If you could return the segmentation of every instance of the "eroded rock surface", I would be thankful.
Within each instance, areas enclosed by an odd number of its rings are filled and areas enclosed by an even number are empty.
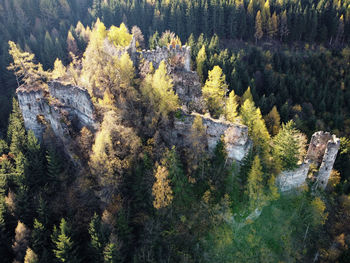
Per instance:
[[[49,124],[56,135],[61,139],[69,136],[69,126],[73,125],[78,130],[85,126],[92,130],[96,129],[97,125],[94,116],[94,108],[90,96],[87,91],[81,88],[69,85],[64,85],[58,82],[49,82],[49,91],[40,88],[32,89],[21,87],[17,89],[17,94],[20,107],[23,115],[25,127],[28,130],[32,130],[37,138],[41,139],[45,130],[47,124]]]

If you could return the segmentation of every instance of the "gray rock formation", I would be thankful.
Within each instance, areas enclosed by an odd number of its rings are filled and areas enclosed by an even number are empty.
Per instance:
[[[186,71],[190,71],[191,52],[190,47],[186,46],[181,47],[177,45],[174,49],[172,46],[160,48],[158,46],[156,50],[143,50],[140,54],[140,58],[148,61],[152,63],[155,68],[159,68],[158,67],[161,61],[170,62],[170,64],[174,64],[177,68],[182,69]]]
[[[25,127],[28,130],[32,130],[37,138],[41,139],[46,128],[46,125],[49,124],[56,136],[62,139],[69,136],[69,127],[74,124],[78,130],[84,126],[85,126],[93,130],[97,128],[94,116],[94,108],[90,96],[87,91],[81,88],[69,85],[64,85],[58,82],[51,82],[49,85],[49,92],[41,88],[28,89],[25,87],[21,87],[17,89],[17,95],[20,107],[23,115]]]
[[[188,71],[174,71],[171,75],[173,82],[174,86],[173,88],[176,94],[177,94],[182,105],[186,105],[188,112],[196,111],[197,112],[202,113],[205,107],[204,102],[202,98],[202,92],[201,85],[198,74],[196,72]]]
[[[308,162],[304,162],[304,163],[294,170],[288,171],[284,171],[276,178],[276,182],[282,192],[288,191],[302,186],[305,185],[306,180],[308,172],[310,167],[310,163]]]
[[[175,120],[173,129],[168,131],[168,139],[169,143],[178,147],[191,147],[191,128],[195,117],[199,115],[202,119],[202,122],[205,129],[206,137],[206,145],[210,153],[212,153],[221,137],[223,134],[228,157],[231,161],[241,161],[249,151],[252,145],[252,143],[248,136],[248,127],[243,125],[214,119],[196,113],[188,114],[183,113],[181,117]]]
[[[336,157],[340,147],[340,139],[335,136],[327,132],[316,132],[312,137],[310,143],[309,149],[306,157],[318,166],[319,170],[316,176],[317,181],[316,182],[316,186],[322,189],[326,188]]]
[[[282,192],[296,188],[301,186],[305,184],[306,180],[309,170],[311,164],[315,165],[319,169],[316,175],[316,182],[315,186],[325,190],[340,146],[340,140],[334,135],[332,135],[328,132],[319,131],[313,134],[309,146],[307,154],[305,157],[303,164],[296,169],[292,171],[285,171],[281,173],[278,177],[276,181],[279,187]]]

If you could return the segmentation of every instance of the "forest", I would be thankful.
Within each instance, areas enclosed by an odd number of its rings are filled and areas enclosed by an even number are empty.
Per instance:
[[[350,46],[350,0],[131,0],[2,0],[0,4],[0,252],[3,262],[284,262],[350,262]],[[15,89],[29,92],[41,90],[49,106],[58,102],[50,95],[50,83],[57,81],[62,84],[83,87],[91,97],[97,129],[87,127],[79,128],[64,116],[58,121],[70,128],[63,144],[48,121],[38,115],[36,120],[46,127],[41,139],[25,127],[25,118]],[[200,84],[203,106],[194,118],[187,135],[190,144],[181,147],[168,143],[169,130],[188,117],[180,95],[176,94],[176,73],[179,61],[175,59],[154,64],[141,59],[137,64],[128,50],[134,40],[138,52],[162,48],[174,50],[185,45],[190,47],[190,66]],[[285,193],[278,189],[276,179],[282,171],[296,169],[303,162],[311,136],[317,131],[328,131],[340,138],[340,149],[326,189],[317,189],[313,178],[318,168],[311,166],[305,186]],[[252,146],[241,162],[230,161],[223,136],[210,153],[206,144],[205,119],[246,126]]]

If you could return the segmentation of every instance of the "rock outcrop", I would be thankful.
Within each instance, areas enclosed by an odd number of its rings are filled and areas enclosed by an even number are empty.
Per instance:
[[[195,113],[189,114],[182,113],[182,116],[174,120],[174,127],[168,131],[168,140],[170,143],[179,147],[191,147],[191,130],[195,116],[200,116],[204,127],[206,138],[206,144],[208,151],[212,153],[221,137],[223,135],[228,155],[228,157],[231,161],[236,161],[240,162],[246,155],[249,151],[252,145],[252,143],[248,136],[248,130],[247,126],[236,123],[226,122],[227,121],[216,120],[206,116]]]
[[[144,59],[152,63],[155,68],[158,68],[160,62],[164,60],[164,61],[169,62],[174,65],[179,69],[183,69],[186,71],[190,71],[191,52],[190,47],[186,46],[182,46],[176,45],[175,49],[172,46],[160,48],[158,46],[156,50],[144,50],[140,52],[139,53],[141,59]],[[130,50],[136,50],[132,48],[131,48]]]
[[[241,124],[228,122],[223,120],[217,120],[194,112],[203,113],[204,109],[201,91],[201,85],[197,73],[190,70],[190,48],[185,46],[165,47],[149,51],[137,51],[134,38],[129,46],[124,49],[117,49],[107,41],[105,45],[106,52],[112,55],[120,55],[124,52],[128,52],[136,67],[140,70],[140,63],[152,64],[156,69],[163,60],[167,63],[174,85],[174,90],[178,96],[183,107],[180,117],[174,119],[172,125],[162,132],[164,139],[169,146],[174,145],[178,147],[191,147],[191,129],[196,116],[200,116],[205,130],[205,145],[209,152],[213,152],[222,135],[225,142],[229,160],[240,162],[250,150],[252,143],[248,136],[248,128]],[[95,110],[89,94],[84,88],[68,85],[53,81],[48,84],[48,90],[41,87],[29,88],[21,87],[16,90],[26,129],[32,130],[38,139],[42,137],[47,125],[50,125],[54,133],[62,142],[68,154],[72,156],[72,152],[68,150],[71,143],[72,132],[80,130],[83,126],[87,127],[92,131],[98,130],[98,125],[95,118]],[[319,132],[314,134],[311,140],[308,152],[302,165],[293,171],[284,171],[277,177],[277,183],[282,191],[286,191],[304,184],[312,163],[319,168],[317,176],[317,185],[322,188],[326,187],[340,144],[339,139],[329,133]]]
[[[86,90],[82,88],[70,85],[64,85],[55,81],[49,83],[49,89],[48,91],[41,88],[34,88],[28,89],[25,87],[21,87],[16,90],[19,104],[23,115],[25,127],[28,130],[32,130],[37,138],[41,139],[48,123],[50,125],[53,131],[59,138],[63,138],[69,135],[69,129],[72,125],[78,130],[85,126],[94,131],[97,127],[94,115],[94,108],[90,96]]]
[[[328,132],[319,131],[313,134],[309,146],[308,151],[305,157],[303,164],[296,169],[292,171],[285,171],[281,173],[277,179],[277,183],[281,191],[287,191],[301,186],[305,184],[306,180],[311,164],[312,164],[318,168],[318,171],[315,176],[316,182],[315,186],[325,190],[340,146],[340,140],[334,135],[332,135]]]

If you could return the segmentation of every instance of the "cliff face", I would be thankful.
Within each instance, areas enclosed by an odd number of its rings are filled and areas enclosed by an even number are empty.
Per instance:
[[[43,90],[42,88],[28,89],[21,87],[16,90],[19,104],[23,116],[25,128],[33,131],[36,137],[41,140],[45,131],[47,126],[51,127],[58,140],[60,140],[65,151],[70,158],[74,161],[74,144],[72,138],[72,131],[78,131],[84,126],[88,127],[91,131],[97,130],[98,126],[94,117],[94,108],[89,95],[87,91],[81,88],[69,85],[64,85],[58,82],[51,82],[49,85],[49,91]]]
[[[277,179],[277,182],[281,190],[282,191],[286,191],[294,188],[299,187],[305,184],[306,180],[311,164],[315,165],[318,170],[316,174],[316,186],[322,189],[326,188],[338,151],[340,147],[340,140],[334,135],[332,135],[328,132],[319,131],[313,134],[309,146],[307,154],[302,165],[296,169],[292,171],[285,171],[281,173]]]

